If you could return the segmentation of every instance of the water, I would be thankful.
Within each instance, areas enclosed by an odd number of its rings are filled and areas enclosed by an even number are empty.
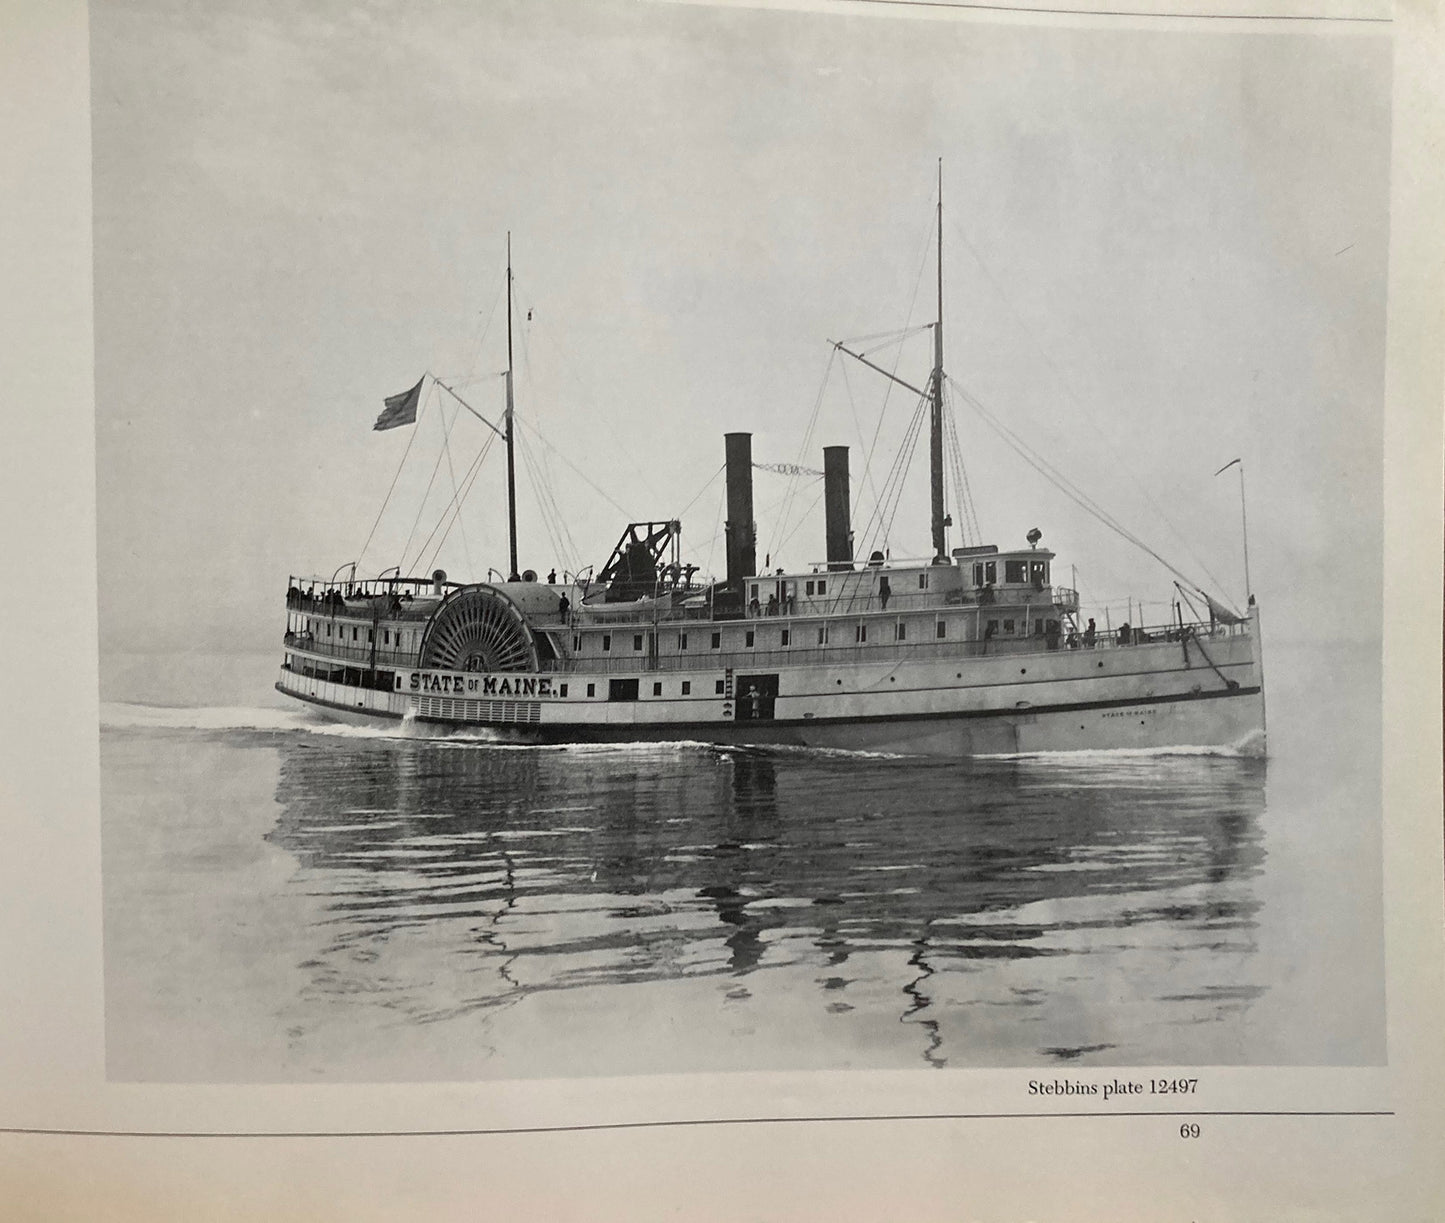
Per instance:
[[[1370,655],[1277,662],[1270,690],[1272,758],[1110,754],[952,763],[817,752],[721,749],[700,744],[533,749],[419,741],[318,723],[296,706],[107,704],[102,735],[108,1062],[112,1078],[178,1081],[373,1080],[558,1076],[685,1071],[1054,1065],[1366,1064],[1383,1061],[1378,782],[1378,706],[1345,718],[1320,685],[1354,693],[1370,679]]]

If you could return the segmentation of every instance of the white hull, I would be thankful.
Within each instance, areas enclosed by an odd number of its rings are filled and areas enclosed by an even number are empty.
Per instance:
[[[947,757],[1112,750],[1207,749],[1262,756],[1265,746],[1264,697],[1252,637],[1243,635],[1207,644],[1210,660],[1175,643],[897,664],[779,668],[771,717],[748,716],[742,692],[715,695],[716,672],[642,672],[642,697],[621,702],[607,699],[609,674],[573,672],[551,678],[547,700],[438,697],[355,688],[283,672],[277,688],[306,702],[325,717],[425,737],[466,736],[522,744],[692,740],[725,744],[792,746]],[[733,686],[752,677],[725,673]],[[685,686],[706,696],[680,698]]]

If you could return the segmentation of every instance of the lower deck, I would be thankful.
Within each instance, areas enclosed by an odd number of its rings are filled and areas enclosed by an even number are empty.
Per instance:
[[[1235,633],[1142,644],[1127,648],[1058,650],[1034,654],[740,670],[731,668],[659,673],[482,674],[397,670],[389,688],[367,687],[284,670],[276,687],[334,717],[373,723],[405,723],[409,733],[443,734],[459,730],[521,742],[573,742],[686,739],[945,754],[1181,746],[1221,747],[1262,753],[1264,729],[1262,682],[1252,634]]]

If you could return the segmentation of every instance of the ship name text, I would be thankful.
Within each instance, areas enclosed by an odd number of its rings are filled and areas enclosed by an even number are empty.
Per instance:
[[[411,671],[398,674],[397,687],[416,693],[479,697],[505,696],[550,698],[557,696],[552,677],[520,674],[505,674],[501,675],[428,671]]]

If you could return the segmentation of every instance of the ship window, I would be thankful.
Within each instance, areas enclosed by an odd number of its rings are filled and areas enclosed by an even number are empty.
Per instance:
[[[999,621],[996,619],[990,619],[987,623],[985,634],[986,638],[991,637],[997,633],[999,629]]]
[[[975,587],[983,586],[984,581],[983,573],[984,568],[982,563],[975,563],[973,566],[973,582]]]
[[[711,635],[711,648],[715,650],[720,649],[721,641],[721,633],[718,631],[714,631]]]
[[[559,693],[560,697],[565,698],[568,696],[568,684],[564,682],[560,684]]]
[[[906,640],[906,626],[903,622],[899,622],[896,626],[896,641],[902,641]]]
[[[1005,561],[1005,583],[1022,583],[1027,580],[1026,571],[1026,562],[1015,560]]]
[[[821,596],[826,594],[826,581],[821,579],[817,583],[817,594]]]
[[[754,601],[758,600],[759,594],[759,585],[755,583],[750,586],[750,599]]]
[[[662,682],[654,682],[653,687],[653,696],[662,696]]]
[[[936,638],[945,638],[947,634],[947,623],[943,620],[936,621]]]
[[[1047,562],[1041,561],[1030,561],[1030,579],[1035,585],[1042,586],[1048,584],[1048,569]]]
[[[633,647],[634,651],[641,651],[643,644],[643,638],[641,634],[634,634],[633,641]]]
[[[682,681],[681,688],[681,694],[685,696],[690,695],[691,689],[691,685],[690,681]]]
[[[827,645],[828,635],[827,625],[819,627],[817,631],[817,641],[819,645]]]
[[[919,589],[927,589],[928,585],[928,576],[925,572],[918,575],[918,585]]]
[[[572,647],[575,652],[580,652],[581,648],[581,638],[580,634],[574,634],[572,640]]]
[[[855,641],[859,643],[867,642],[867,629],[866,625],[860,624],[855,627]]]
[[[354,626],[352,629],[352,640],[354,641],[358,640],[358,628]]]
[[[1003,631],[1008,634],[1013,634],[1015,631],[1015,621],[1012,619],[1005,619],[1003,622]]]
[[[809,579],[805,584],[805,594],[809,596],[813,595],[815,591],[815,582]]]
[[[786,647],[790,645],[790,630],[786,629],[782,629],[780,637],[780,645]]]
[[[745,635],[745,646],[748,648],[753,648],[755,641],[755,634],[753,630],[748,630]]]
[[[725,690],[724,681],[719,679],[715,684],[715,693],[718,695],[723,695]]]
[[[611,634],[603,634],[602,641],[602,648],[604,652],[610,652],[611,648]]]
[[[328,623],[326,627],[327,636],[329,637],[332,636],[332,630],[333,626]]]
[[[1035,619],[1035,635],[1043,635],[1044,631],[1044,623],[1043,619]]]
[[[687,633],[681,633],[679,636],[679,649],[685,651],[688,647],[688,637]]]
[[[383,644],[390,644],[390,630],[383,630]]]
[[[368,643],[374,643],[374,629],[368,629]]]
[[[984,564],[984,581],[988,584],[993,584],[996,580],[996,562],[991,561]]]
[[[586,693],[587,697],[595,697],[595,683],[588,683]]]

